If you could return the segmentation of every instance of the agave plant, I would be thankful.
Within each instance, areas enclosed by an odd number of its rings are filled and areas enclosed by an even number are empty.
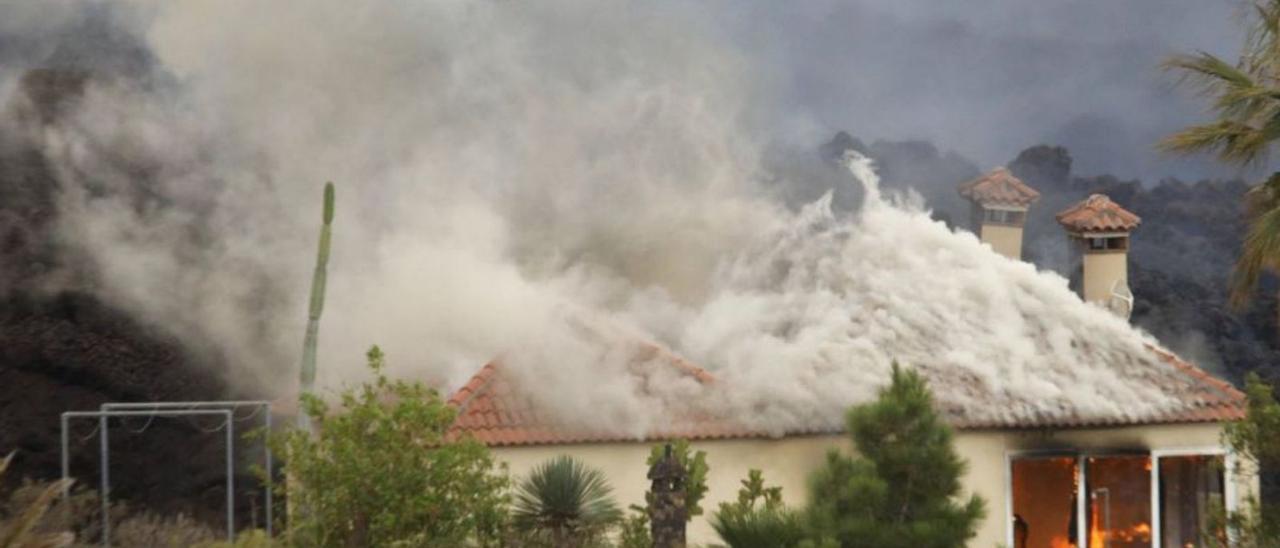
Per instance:
[[[57,496],[70,486],[70,480],[60,480],[49,485],[25,508],[19,511],[7,521],[0,521],[0,548],[56,548],[68,546],[74,541],[74,537],[70,532],[48,533],[37,532],[37,526],[55,500]],[[15,453],[11,453],[0,461],[0,477],[2,477]]]
[[[537,466],[518,487],[514,499],[513,518],[518,529],[530,535],[529,542],[546,542],[557,547],[575,547],[588,545],[598,540],[605,530],[620,519],[621,512],[611,496],[612,490],[602,472],[566,455],[562,455]]]

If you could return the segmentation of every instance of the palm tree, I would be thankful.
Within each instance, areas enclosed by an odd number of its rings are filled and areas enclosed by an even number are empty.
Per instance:
[[[1254,166],[1266,158],[1273,143],[1280,138],[1280,0],[1254,0],[1248,13],[1250,25],[1243,52],[1238,62],[1233,64],[1208,52],[1174,56],[1165,62],[1165,68],[1183,73],[1184,81],[1197,85],[1201,94],[1212,100],[1211,107],[1217,116],[1214,121],[1189,127],[1167,137],[1159,145],[1164,150],[1184,154],[1210,152],[1226,163],[1243,167]],[[1280,171],[1248,192],[1245,202],[1248,228],[1230,286],[1230,300],[1237,308],[1247,304],[1263,271],[1280,272]]]
[[[513,516],[517,527],[533,536],[530,541],[548,542],[557,548],[583,546],[598,539],[606,528],[620,520],[621,512],[611,496],[612,489],[601,471],[590,467],[566,454],[538,465],[519,486],[515,494]]]

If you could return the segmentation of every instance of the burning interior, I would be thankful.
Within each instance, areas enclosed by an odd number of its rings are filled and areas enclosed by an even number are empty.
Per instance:
[[[1011,543],[1017,548],[1122,548],[1159,546],[1163,548],[1201,547],[1207,535],[1220,536],[1223,532],[1210,529],[1208,521],[1213,509],[1228,503],[1225,459],[1221,453],[1166,454],[1157,453],[1019,455],[1011,460]]]

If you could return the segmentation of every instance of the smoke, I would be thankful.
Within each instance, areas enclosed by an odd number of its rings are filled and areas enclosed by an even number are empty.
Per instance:
[[[1087,175],[1106,173],[1155,181],[1175,174],[1189,179],[1233,174],[1207,158],[1185,159],[1157,154],[1152,147],[1159,138],[1189,124],[1208,120],[1202,101],[1189,90],[1174,88],[1175,77],[1163,73],[1157,65],[1172,53],[1209,51],[1231,59],[1241,50],[1243,1],[1237,0],[1073,0],[1050,2],[991,0],[946,4],[874,0],[806,2],[803,7],[763,0],[735,4],[733,21],[739,43],[784,72],[784,101],[825,124],[828,134],[842,128],[859,136],[895,140],[924,139],[973,159],[983,168],[1002,164],[1026,146],[1043,143],[1067,146],[1078,158],[1077,171]]]
[[[382,344],[399,373],[453,388],[498,353],[549,409],[600,426],[640,430],[654,423],[653,408],[677,404],[707,390],[681,375],[650,371],[638,386],[634,354],[623,341],[655,340],[718,375],[710,397],[756,426],[777,430],[830,423],[844,406],[874,394],[895,359],[934,377],[944,406],[999,417],[1055,414],[1136,416],[1169,404],[1142,375],[1153,367],[1144,335],[1072,294],[1061,277],[993,254],[973,237],[931,220],[917,197],[882,197],[871,164],[855,154],[848,163],[863,186],[860,211],[837,215],[827,197],[797,210],[785,206],[786,173],[767,172],[763,159],[776,131],[787,137],[817,126],[787,107],[775,73],[760,70],[713,13],[677,2],[628,3],[604,7],[570,2],[261,2],[225,1],[139,4],[132,20],[154,57],[147,79],[93,79],[72,118],[39,134],[59,176],[60,240],[94,259],[99,294],[220,357],[240,388],[289,395],[294,383],[324,180],[337,182],[338,198],[327,305],[320,336],[319,383],[330,388],[363,376],[359,358],[369,343]]]

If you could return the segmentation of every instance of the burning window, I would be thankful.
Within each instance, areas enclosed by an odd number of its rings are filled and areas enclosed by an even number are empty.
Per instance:
[[[1200,546],[1210,509],[1224,505],[1224,465],[1222,456],[1205,455],[1160,457],[1159,462],[1161,547],[1180,548]]]
[[[1152,531],[1151,526],[1152,505],[1151,500],[1151,458],[1145,455],[1137,456],[1122,456],[1092,457],[1087,460],[1086,477],[1087,509],[1086,514],[1089,548],[1134,548],[1151,546]]]
[[[1078,466],[1076,457],[1041,457],[1037,458],[1020,458],[1012,461],[1012,494],[1015,548],[1076,548],[1076,499],[1078,488]]]

